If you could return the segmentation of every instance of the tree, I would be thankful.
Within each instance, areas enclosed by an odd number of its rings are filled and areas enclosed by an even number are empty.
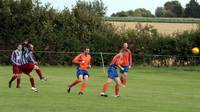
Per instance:
[[[153,17],[153,13],[152,15],[150,11],[143,8],[139,8],[135,10],[133,11],[134,10],[122,11],[115,13],[114,13],[110,16],[115,17]]]
[[[123,11],[119,11],[121,12],[114,13],[110,16],[112,17],[128,17],[129,16],[127,12]]]
[[[162,7],[157,7],[156,11],[155,12],[155,16],[158,17],[164,17],[165,15],[166,10]]]
[[[91,2],[90,1],[86,2],[87,1],[78,0],[76,3],[76,7],[85,8],[88,10],[92,11],[93,10],[97,15],[104,16],[106,13],[107,7],[105,7],[104,2],[103,4],[102,0],[95,0]]]
[[[164,7],[167,12],[170,13],[171,16],[178,17],[182,17],[183,15],[183,8],[180,3],[179,1],[175,0],[173,1],[169,1],[164,4]]]
[[[137,9],[133,12],[133,16],[136,17],[153,17],[153,16],[150,11],[143,8],[139,8]]]
[[[186,3],[186,7],[184,13],[186,17],[190,17],[199,18],[200,16],[200,6],[198,2],[196,1],[198,0],[190,0],[190,1],[187,5]]]

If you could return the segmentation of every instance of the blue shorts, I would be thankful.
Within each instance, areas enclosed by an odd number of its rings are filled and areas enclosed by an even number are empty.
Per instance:
[[[113,79],[113,80],[118,77],[117,69],[113,67],[109,67],[108,72],[108,78]]]
[[[87,75],[89,76],[89,75],[88,71],[84,70],[82,70],[78,69],[77,72],[77,77],[78,79],[80,75],[83,75],[83,77]]]
[[[125,69],[124,70],[120,70],[120,73],[125,73],[126,72],[127,73],[129,69],[129,66],[121,66]]]

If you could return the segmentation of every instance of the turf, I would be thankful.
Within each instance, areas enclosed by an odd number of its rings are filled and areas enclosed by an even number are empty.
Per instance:
[[[30,88],[29,80],[27,76],[23,75],[22,84],[20,89],[15,88],[15,82],[12,88],[8,88],[8,81],[11,76],[11,68],[6,66],[0,66],[0,112],[199,112],[200,108],[200,68],[196,66],[195,71],[189,69],[175,68],[163,68],[141,67],[137,67],[134,69],[130,70],[128,77],[128,86],[125,88],[121,88],[121,97],[117,98],[111,97],[114,93],[114,84],[110,85],[108,92],[110,96],[106,98],[100,97],[99,92],[107,78],[106,74],[103,73],[101,68],[96,67],[90,70],[90,74],[91,74],[89,83],[83,96],[79,96],[77,93],[81,85],[79,85],[72,89],[71,95],[66,93],[66,85],[73,81],[76,77],[75,76],[75,67],[42,67],[43,72],[48,78],[48,82],[41,82],[36,74],[34,73],[37,85],[39,89],[39,93],[33,93]]]

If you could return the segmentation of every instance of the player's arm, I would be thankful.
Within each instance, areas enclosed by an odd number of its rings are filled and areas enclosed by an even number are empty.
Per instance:
[[[125,69],[121,66],[122,62],[122,58],[119,56],[117,56],[115,60],[117,62],[115,62],[118,68],[122,70],[123,70]]]
[[[79,55],[75,57],[72,61],[73,64],[81,64],[80,59],[81,55]]]
[[[89,64],[89,68],[91,68],[91,55],[88,63]]]
[[[132,54],[130,50],[129,52],[129,68],[131,68],[132,64]]]
[[[37,60],[36,62],[33,57],[33,53],[31,52],[30,51],[28,55],[32,63],[33,62],[35,64],[37,64]]]
[[[29,50],[24,44],[23,51],[26,58],[27,58],[29,54],[28,55]]]
[[[13,64],[19,65],[17,62],[17,57],[15,51],[13,51],[11,56],[11,60]]]

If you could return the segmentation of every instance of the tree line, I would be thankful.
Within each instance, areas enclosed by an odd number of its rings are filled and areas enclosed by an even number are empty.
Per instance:
[[[155,15],[154,15],[148,10],[144,8],[139,8],[134,10],[122,11],[114,13],[110,16],[115,17],[179,17],[196,18],[200,18],[200,5],[197,0],[190,0],[186,5],[184,9],[183,7],[179,1],[175,0],[172,1],[169,1],[164,4],[164,6],[158,7],[157,7],[155,11]]]

